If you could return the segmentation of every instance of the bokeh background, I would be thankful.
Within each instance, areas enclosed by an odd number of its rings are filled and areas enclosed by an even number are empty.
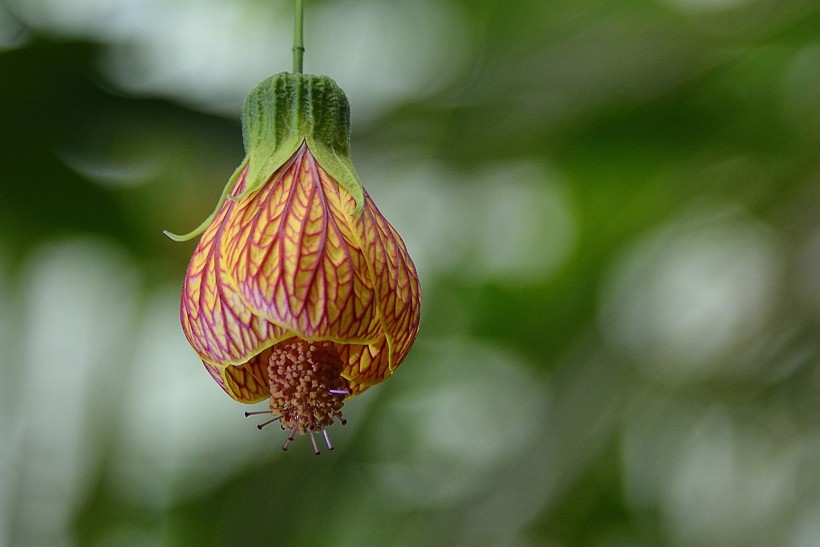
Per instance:
[[[425,295],[421,333],[409,358],[389,381],[345,405],[350,424],[330,430],[337,449],[316,458],[303,438],[285,455],[278,427],[259,432],[211,379],[188,346],[178,324],[178,291],[194,243],[174,244],[161,230],[187,231],[206,217],[243,154],[238,114],[244,95],[263,77],[290,68],[292,4],[287,0],[0,0],[0,546],[297,545],[745,545],[820,546],[820,4],[815,0],[606,0],[547,2],[540,0],[307,0],[305,70],[336,78],[352,100],[354,159],[368,191],[405,239],[420,272]]]

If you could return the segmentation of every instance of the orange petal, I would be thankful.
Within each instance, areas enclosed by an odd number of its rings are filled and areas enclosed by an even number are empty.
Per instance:
[[[345,190],[340,188],[324,171],[320,171],[323,185],[330,203],[340,202],[340,209],[347,212],[343,217],[355,239],[357,247],[361,249],[369,268],[368,274],[376,293],[377,319],[382,336],[365,348],[351,348],[349,357],[350,379],[369,384],[377,383],[385,378],[398,366],[408,353],[418,333],[420,314],[420,287],[417,272],[402,239],[377,208],[368,193],[364,191],[365,204],[362,213],[358,215],[351,214],[355,207],[355,201]]]
[[[377,320],[380,332],[379,338],[366,345],[348,345],[341,350],[342,360],[347,363],[344,376],[354,383],[353,392],[358,393],[389,376],[407,355],[417,335],[420,316],[420,285],[415,267],[400,236],[380,212],[366,191],[364,191],[365,204],[361,214],[353,215],[356,206],[355,201],[345,190],[339,187],[327,173],[320,169],[320,175],[328,203],[332,204],[339,222],[347,225],[355,246],[362,251],[368,266],[368,275],[376,295]]]
[[[342,375],[350,381],[354,394],[360,393],[372,385],[378,384],[389,376],[391,372],[389,368],[390,352],[384,336],[378,343],[367,345],[345,345],[340,348],[340,357],[346,365]]]
[[[349,343],[369,343],[380,336],[375,290],[364,253],[340,210],[338,186],[333,182],[336,200],[329,196],[319,166],[304,144],[260,191],[242,200],[225,223],[224,264],[233,278],[241,296],[256,313],[305,339],[326,339]]]
[[[369,195],[365,191],[365,206],[362,214],[351,219],[354,229],[359,233],[360,241],[366,242],[363,248],[367,262],[371,265],[374,284],[377,288],[377,303],[380,323],[390,349],[389,370],[394,370],[407,355],[417,335],[419,327],[421,295],[418,274],[403,241],[396,231],[381,214]]]
[[[205,367],[214,379],[226,393],[239,402],[250,404],[258,402],[270,397],[267,376],[267,367],[271,349],[267,349],[252,357],[247,363],[240,365],[217,366],[203,361]]]
[[[221,255],[223,236],[222,224],[231,214],[236,205],[232,200],[226,200],[212,223],[203,234],[189,264],[183,287],[181,305],[181,323],[186,336],[194,349],[204,361],[223,367],[229,364],[243,364],[253,355],[274,342],[289,336],[285,329],[270,323],[252,313],[242,300],[231,277],[226,272]],[[237,192],[244,183],[244,171],[236,183]]]

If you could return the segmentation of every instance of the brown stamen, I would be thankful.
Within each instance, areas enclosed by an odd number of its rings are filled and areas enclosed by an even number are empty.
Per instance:
[[[348,383],[341,375],[343,364],[333,344],[329,342],[309,342],[294,338],[273,346],[268,367],[271,415],[278,416],[283,428],[289,431],[289,436],[283,447],[285,451],[297,432],[310,433],[314,452],[319,453],[312,432],[322,431],[337,419],[346,424],[340,411],[350,390]]]

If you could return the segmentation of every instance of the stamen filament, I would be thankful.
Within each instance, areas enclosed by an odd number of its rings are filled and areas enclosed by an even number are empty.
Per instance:
[[[257,425],[257,429],[261,430],[266,426],[270,424],[279,420],[280,420],[280,416],[277,416],[261,424]]]
[[[298,427],[299,426],[294,426],[290,431],[290,432],[287,439],[283,445],[282,449],[284,450],[282,451],[287,451],[290,444],[293,440],[294,440],[296,431]]]
[[[324,437],[327,446],[330,451],[334,450],[334,447],[331,442],[328,434],[326,430],[322,430],[322,433]]]
[[[267,410],[263,411],[244,412],[244,416],[247,417],[258,415],[268,414],[272,414],[270,410]]]

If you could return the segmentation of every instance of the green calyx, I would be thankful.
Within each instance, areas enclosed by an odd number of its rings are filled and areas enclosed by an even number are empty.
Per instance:
[[[354,198],[357,206],[354,215],[363,209],[364,201],[362,185],[350,158],[350,122],[349,103],[342,89],[331,79],[325,76],[279,73],[261,82],[248,94],[242,109],[243,134],[246,157],[229,181],[214,212],[195,230],[185,235],[178,235],[165,231],[166,235],[176,241],[184,241],[200,235],[212,221],[225,199],[239,200],[258,190],[269,181],[275,172],[287,162],[304,142],[320,166]],[[247,164],[248,170],[246,177],[246,188],[240,196],[232,196],[228,193]]]

